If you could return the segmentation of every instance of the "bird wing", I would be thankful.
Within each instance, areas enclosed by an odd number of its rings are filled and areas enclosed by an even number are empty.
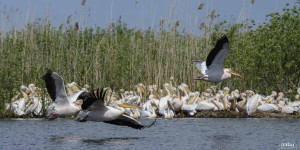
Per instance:
[[[58,75],[57,73],[50,70],[47,71],[47,72],[42,78],[45,82],[47,90],[52,100],[57,103],[64,104],[68,104],[68,101],[66,93],[64,86],[64,82],[63,78]]]
[[[113,124],[115,125],[126,126],[136,129],[142,129],[146,127],[150,127],[155,124],[156,120],[154,122],[147,126],[142,124],[133,118],[129,116],[123,114],[122,116],[116,119],[109,121],[105,121],[105,123]]]
[[[104,104],[104,98],[106,93],[106,89],[104,92],[103,87],[100,92],[99,88],[95,91],[90,92],[86,97],[85,95],[85,98],[81,106],[82,110],[98,110],[102,108],[103,108]]]
[[[226,57],[229,50],[229,44],[228,39],[225,34],[224,36],[219,39],[216,44],[214,48],[212,49],[207,57],[206,64],[207,68],[209,68],[209,69],[213,67],[222,68],[223,71],[224,62]]]
[[[203,61],[199,59],[194,59],[196,60],[191,60],[193,61],[196,68],[200,71],[201,71],[202,74],[206,74],[205,73],[206,68],[207,70],[206,61]]]

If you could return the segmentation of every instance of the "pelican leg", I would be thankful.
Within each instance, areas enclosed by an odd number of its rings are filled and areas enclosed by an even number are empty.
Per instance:
[[[193,79],[196,80],[203,80],[204,78],[208,78],[208,76],[206,75],[200,74],[202,75],[200,75]]]
[[[49,120],[47,121],[53,120],[57,117],[55,117],[55,112],[53,112],[47,119]]]

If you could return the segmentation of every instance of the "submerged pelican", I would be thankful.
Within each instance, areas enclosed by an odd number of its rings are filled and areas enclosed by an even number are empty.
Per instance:
[[[218,40],[214,48],[212,49],[207,57],[206,61],[202,61],[198,59],[197,60],[193,60],[194,64],[199,71],[201,71],[201,74],[194,80],[203,80],[211,82],[220,82],[225,80],[231,78],[231,75],[236,75],[234,76],[242,77],[241,75],[235,72],[230,68],[224,68],[224,62],[226,57],[229,50],[229,43],[227,38],[225,34],[223,37]]]
[[[89,93],[89,95],[85,100],[82,105],[82,110],[78,115],[76,120],[82,122],[86,121],[90,121],[103,122],[118,125],[131,127],[137,129],[142,129],[146,127],[150,127],[156,122],[154,121],[151,125],[147,126],[143,125],[139,122],[131,117],[126,115],[124,115],[125,109],[120,107],[114,108],[109,106],[105,106],[104,101],[104,99],[106,91],[101,90],[101,92],[98,88],[97,91],[92,91],[94,92]]]

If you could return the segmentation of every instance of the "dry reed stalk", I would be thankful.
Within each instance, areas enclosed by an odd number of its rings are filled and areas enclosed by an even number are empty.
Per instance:
[[[205,4],[203,3],[201,3],[198,7],[199,10],[201,10]]]

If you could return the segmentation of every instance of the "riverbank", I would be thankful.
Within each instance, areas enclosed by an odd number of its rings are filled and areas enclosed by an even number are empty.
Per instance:
[[[249,115],[245,112],[227,111],[200,111],[202,112],[197,112],[196,114],[192,116],[186,113],[184,113],[182,112],[176,115],[175,118],[300,118],[300,114],[298,113],[289,114],[285,113],[277,112],[279,113],[261,112],[256,112],[251,115]]]
[[[178,113],[177,113],[174,118],[300,118],[300,113],[296,113],[290,114],[278,112],[279,113],[261,112],[256,112],[251,115],[249,115],[245,112],[225,111],[203,111],[195,113],[193,116],[182,111]],[[47,118],[43,115],[44,116],[35,116],[29,115],[21,116],[17,116],[12,113],[7,113],[5,114],[0,114],[0,119],[19,118],[43,118]],[[74,117],[68,118],[66,119],[71,119],[71,120],[75,118],[75,115]],[[157,118],[162,118],[162,116],[158,116]]]

